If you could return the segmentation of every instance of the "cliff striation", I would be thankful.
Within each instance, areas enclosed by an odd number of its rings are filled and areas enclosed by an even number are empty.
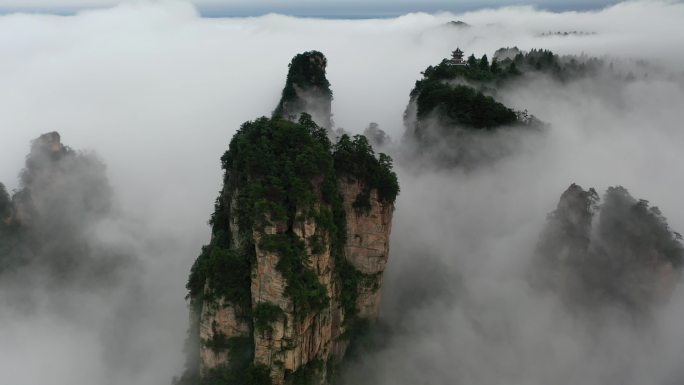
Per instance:
[[[225,172],[223,189],[217,200],[211,221],[212,238],[193,266],[188,284],[191,307],[191,323],[187,370],[180,382],[191,384],[323,384],[329,381],[359,326],[377,318],[381,283],[389,252],[389,240],[394,201],[399,189],[390,158],[380,153],[377,157],[365,137],[343,135],[334,145],[328,137],[328,130],[316,124],[307,113],[296,122],[277,115],[245,123],[233,138],[222,160]]]

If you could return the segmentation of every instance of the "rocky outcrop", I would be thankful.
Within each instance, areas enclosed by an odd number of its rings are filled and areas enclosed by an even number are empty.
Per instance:
[[[64,172],[65,165],[74,154],[70,149],[62,144],[60,134],[56,132],[51,132],[42,135],[31,142],[31,148],[26,160],[26,168],[19,174],[23,188],[13,196],[13,209],[7,222],[20,226],[30,226],[34,220],[37,210],[41,210],[42,202],[41,196],[47,196],[44,191],[53,189],[56,183],[60,183]]]
[[[227,303],[224,299],[220,298],[215,301],[208,301],[203,303],[199,320],[199,340],[202,341],[199,352],[201,367],[204,372],[220,366],[228,362],[230,358],[227,350],[221,348],[220,344],[221,340],[229,337],[238,337],[249,338],[250,328],[249,324],[244,317],[239,317],[240,309]]]
[[[336,277],[337,266],[331,252],[332,246],[329,242],[329,235],[312,220],[297,222],[293,227],[295,235],[302,241],[318,236],[324,236],[322,251],[314,251],[310,244],[306,247],[308,267],[316,273],[318,281],[325,286],[327,292],[331,294],[329,307],[319,312],[310,314],[301,319],[296,318],[291,301],[285,296],[286,279],[277,271],[278,255],[257,248],[257,265],[252,284],[252,303],[255,308],[261,303],[275,304],[285,312],[269,329],[255,332],[255,361],[272,368],[274,385],[283,383],[286,373],[291,373],[310,363],[317,361],[338,362],[343,358],[348,342],[345,337],[347,314],[341,304],[342,288]],[[338,185],[344,207],[346,219],[346,242],[344,246],[344,257],[365,279],[361,279],[356,286],[356,316],[373,321],[378,317],[381,281],[389,253],[389,239],[394,205],[379,199],[377,190],[371,190],[371,205],[369,210],[362,212],[354,208],[353,204],[365,188],[362,182],[351,177],[338,178]],[[318,378],[325,378],[325,368],[318,368]],[[272,226],[267,232],[273,234],[278,230]]]
[[[306,115],[297,123],[278,117],[270,119],[263,118],[243,125],[222,159],[226,170],[224,189],[218,200],[212,222],[212,239],[194,265],[188,286],[198,326],[190,332],[199,335],[197,379],[180,383],[244,383],[259,377],[260,384],[325,384],[341,361],[352,339],[351,333],[365,320],[372,321],[378,317],[382,276],[388,259],[393,203],[398,191],[396,176],[391,170],[391,159],[381,153],[378,159],[364,136],[343,137],[334,145],[329,141],[326,129],[317,125]]]
[[[263,329],[253,320],[254,364],[268,367],[273,384],[284,384],[288,376],[309,364],[324,362],[339,363],[343,358],[348,342],[345,335],[349,315],[341,305],[342,286],[338,280],[336,262],[332,254],[331,235],[312,219],[294,222],[291,229],[298,240],[307,243],[306,255],[302,256],[307,267],[312,270],[329,295],[329,305],[322,310],[305,314],[298,314],[291,299],[286,294],[287,280],[278,269],[280,254],[258,246],[264,236],[286,233],[287,225],[280,223],[265,227],[263,232],[254,232],[255,257],[250,288],[253,313],[261,305],[275,306],[283,312]],[[377,190],[371,190],[371,208],[364,213],[351,206],[365,189],[361,181],[348,177],[342,177],[338,183],[347,221],[347,241],[344,245],[344,256],[364,279],[360,279],[356,288],[356,316],[374,321],[378,316],[380,297],[380,285],[389,254],[389,239],[394,205],[379,199]],[[229,363],[231,359],[228,349],[216,349],[215,345],[207,342],[218,338],[250,337],[249,321],[240,318],[234,305],[222,299],[213,301],[203,303],[199,326],[200,342],[200,364],[202,373]],[[318,365],[312,378],[313,383],[324,383],[327,367]],[[321,245],[312,246],[309,240],[313,237],[321,237]]]
[[[129,256],[118,255],[92,239],[92,227],[109,214],[112,203],[112,191],[108,181],[104,164],[92,153],[75,151],[62,143],[60,133],[50,132],[42,135],[32,141],[29,153],[26,157],[24,169],[19,173],[19,186],[10,196],[0,184],[0,272],[5,269],[15,269],[29,265],[46,271],[55,284],[62,285],[75,284],[81,280],[90,282],[112,277],[119,263],[123,263]]]
[[[339,288],[335,281],[335,263],[331,253],[331,246],[328,233],[309,218],[292,225],[293,236],[305,244],[310,237],[323,237],[321,251],[313,252],[310,244],[305,247],[306,256],[303,261],[306,267],[315,274],[317,280],[329,295],[329,306],[318,311],[301,314],[297,312],[292,300],[286,295],[287,280],[278,270],[279,256],[276,252],[265,250],[257,246],[256,253],[256,264],[251,285],[253,310],[263,304],[267,306],[277,306],[279,315],[266,327],[254,327],[255,363],[270,368],[273,384],[284,384],[286,374],[294,373],[307,364],[316,360],[327,361],[332,358],[333,346],[341,335],[340,327],[343,315],[339,303]],[[267,227],[265,234],[278,234],[279,225]],[[259,235],[255,234],[256,244],[259,245]],[[318,376],[324,379],[324,371]],[[285,226],[279,228],[284,230]]]
[[[617,306],[636,314],[644,314],[654,305],[666,300],[672,292],[680,274],[684,253],[680,235],[670,229],[665,218],[657,207],[650,207],[647,201],[634,199],[623,187],[612,187],[608,189],[601,205],[598,194],[592,189],[586,191],[574,183],[562,194],[556,210],[549,215],[537,249],[531,280],[538,286],[556,291],[566,303],[573,307],[591,308],[604,305]]]
[[[189,341],[198,344],[190,347],[186,372],[178,384],[323,384],[328,382],[335,367],[342,361],[356,329],[378,317],[382,276],[389,256],[389,239],[395,199],[399,189],[390,158],[383,154],[376,156],[366,137],[341,135],[334,145],[329,138],[331,124],[330,103],[332,96],[325,74],[326,59],[320,52],[312,51],[296,56],[291,62],[282,98],[271,119],[263,118],[242,125],[223,157],[224,186],[212,217],[212,239],[193,266],[188,284],[192,311]]]
[[[332,92],[325,73],[327,64],[327,59],[323,54],[317,51],[310,51],[295,56],[290,63],[286,82],[281,99],[273,115],[297,121],[301,113],[308,113],[317,124],[328,129],[332,129],[331,110]]]

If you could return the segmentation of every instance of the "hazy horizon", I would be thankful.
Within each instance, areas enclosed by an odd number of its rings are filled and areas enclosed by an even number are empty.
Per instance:
[[[391,1],[385,0],[363,1],[312,1],[302,0],[285,3],[272,1],[210,0],[186,0],[196,7],[199,14],[205,17],[255,17],[271,14],[280,14],[289,16],[331,19],[358,19],[391,18],[411,13],[458,13],[486,9],[492,9],[504,7],[532,6],[537,9],[557,12],[566,11],[581,11],[598,10],[620,2],[613,0],[557,1],[553,0],[523,1],[516,0],[456,1],[437,0],[427,1]],[[129,0],[0,0],[0,14],[21,13],[40,13],[64,15],[71,15],[83,11],[113,7],[119,4],[135,2]]]

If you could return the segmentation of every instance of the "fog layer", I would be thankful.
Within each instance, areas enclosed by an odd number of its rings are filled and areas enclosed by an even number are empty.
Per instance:
[[[184,286],[190,265],[209,236],[208,220],[221,179],[219,158],[241,122],[271,113],[279,98],[290,59],[297,53],[315,49],[327,55],[335,125],[359,134],[372,121],[396,140],[403,134],[402,116],[411,89],[425,67],[435,64],[457,47],[480,56],[504,46],[552,49],[555,53],[599,56],[633,72],[634,81],[617,85],[600,77],[560,85],[542,77],[501,91],[497,97],[512,108],[525,109],[550,125],[547,133],[524,142],[512,156],[477,170],[415,171],[404,158],[397,165],[401,188],[394,220],[390,260],[385,277],[383,323],[391,325],[391,338],[349,368],[349,383],[398,384],[433,383],[495,384],[602,383],[676,383],[684,339],[679,319],[684,312],[684,297],[679,289],[649,327],[638,327],[607,309],[604,328],[591,328],[567,313],[555,297],[532,292],[523,277],[547,215],[571,181],[602,190],[617,183],[660,208],[674,230],[684,230],[684,209],[679,202],[684,168],[679,149],[684,145],[683,120],[684,4],[634,1],[596,12],[555,14],[527,8],[488,10],[458,15],[411,14],[394,19],[354,21],[302,19],[274,15],[244,19],[203,19],[188,2],[130,4],[66,17],[17,14],[0,17],[0,106],[0,179],[9,189],[20,188],[18,176],[33,138],[56,129],[71,148],[94,150],[104,163],[113,194],[112,212],[93,227],[92,237],[136,257],[117,282],[101,284],[105,290],[51,289],[41,278],[9,285],[0,294],[0,374],[10,384],[166,384],[182,370],[182,344],[187,324]],[[459,19],[472,25],[467,29],[446,27],[445,22]],[[592,34],[541,36],[548,32],[578,30]],[[27,294],[29,306],[17,306],[17,294]]]

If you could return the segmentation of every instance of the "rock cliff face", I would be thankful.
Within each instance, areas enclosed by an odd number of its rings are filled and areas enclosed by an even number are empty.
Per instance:
[[[196,349],[189,349],[188,370],[179,383],[196,384],[325,384],[329,381],[359,326],[378,317],[382,277],[388,258],[391,223],[398,186],[390,158],[381,153],[377,158],[366,138],[342,136],[336,144],[330,142],[327,129],[316,124],[309,115],[304,114],[297,123],[278,115],[245,123],[233,139],[222,160],[225,171],[224,188],[216,203],[216,210],[212,218],[212,239],[193,266],[188,286],[192,308],[190,337],[196,339]]]
[[[262,306],[271,306],[277,316],[269,324],[255,325],[254,337],[255,355],[255,363],[269,367],[274,385],[284,383],[286,374],[294,373],[307,364],[316,360],[331,360],[334,339],[340,336],[339,330],[333,326],[333,320],[339,320],[342,316],[339,306],[338,291],[334,275],[335,267],[330,244],[326,240],[330,238],[328,232],[317,224],[314,219],[310,217],[299,221],[295,220],[289,229],[285,223],[277,223],[265,229],[265,235],[277,235],[289,230],[296,241],[306,245],[301,251],[302,262],[329,296],[329,305],[317,311],[301,313],[297,312],[294,303],[286,294],[287,278],[279,271],[278,266],[281,257],[277,251],[259,247],[261,236],[255,233],[256,245],[256,263],[251,284],[253,310]],[[314,237],[321,237],[320,250],[312,251],[312,246],[307,240]],[[304,216],[300,210],[296,216]]]
[[[599,197],[594,189],[585,190],[573,183],[562,195],[556,210],[550,214],[538,247],[533,280],[537,285],[557,291],[567,303],[574,307],[617,306],[636,314],[645,314],[650,307],[668,298],[674,288],[680,274],[684,252],[679,234],[672,231],[657,207],[650,207],[647,201],[634,199],[623,187],[612,187],[608,189],[601,205]]]
[[[382,282],[382,274],[385,269],[389,253],[389,239],[393,210],[393,205],[386,204],[380,199],[377,189],[370,192],[370,208],[366,213],[361,213],[353,207],[357,197],[363,194],[364,186],[362,182],[351,177],[344,177],[339,180],[339,186],[343,199],[347,225],[347,241],[345,245],[345,255],[353,267],[368,277],[374,277],[369,282],[359,285],[356,306],[359,316],[370,319],[374,319],[378,316],[380,301],[380,293],[378,289]]]
[[[201,311],[199,315],[199,335],[200,341],[206,342],[200,346],[199,355],[202,371],[206,371],[219,366],[228,362],[229,358],[228,351],[219,349],[216,346],[205,343],[209,341],[216,341],[228,336],[233,337],[249,338],[250,326],[246,319],[239,317],[241,310],[234,305],[226,302],[222,297],[213,301],[207,301],[202,304]]]

